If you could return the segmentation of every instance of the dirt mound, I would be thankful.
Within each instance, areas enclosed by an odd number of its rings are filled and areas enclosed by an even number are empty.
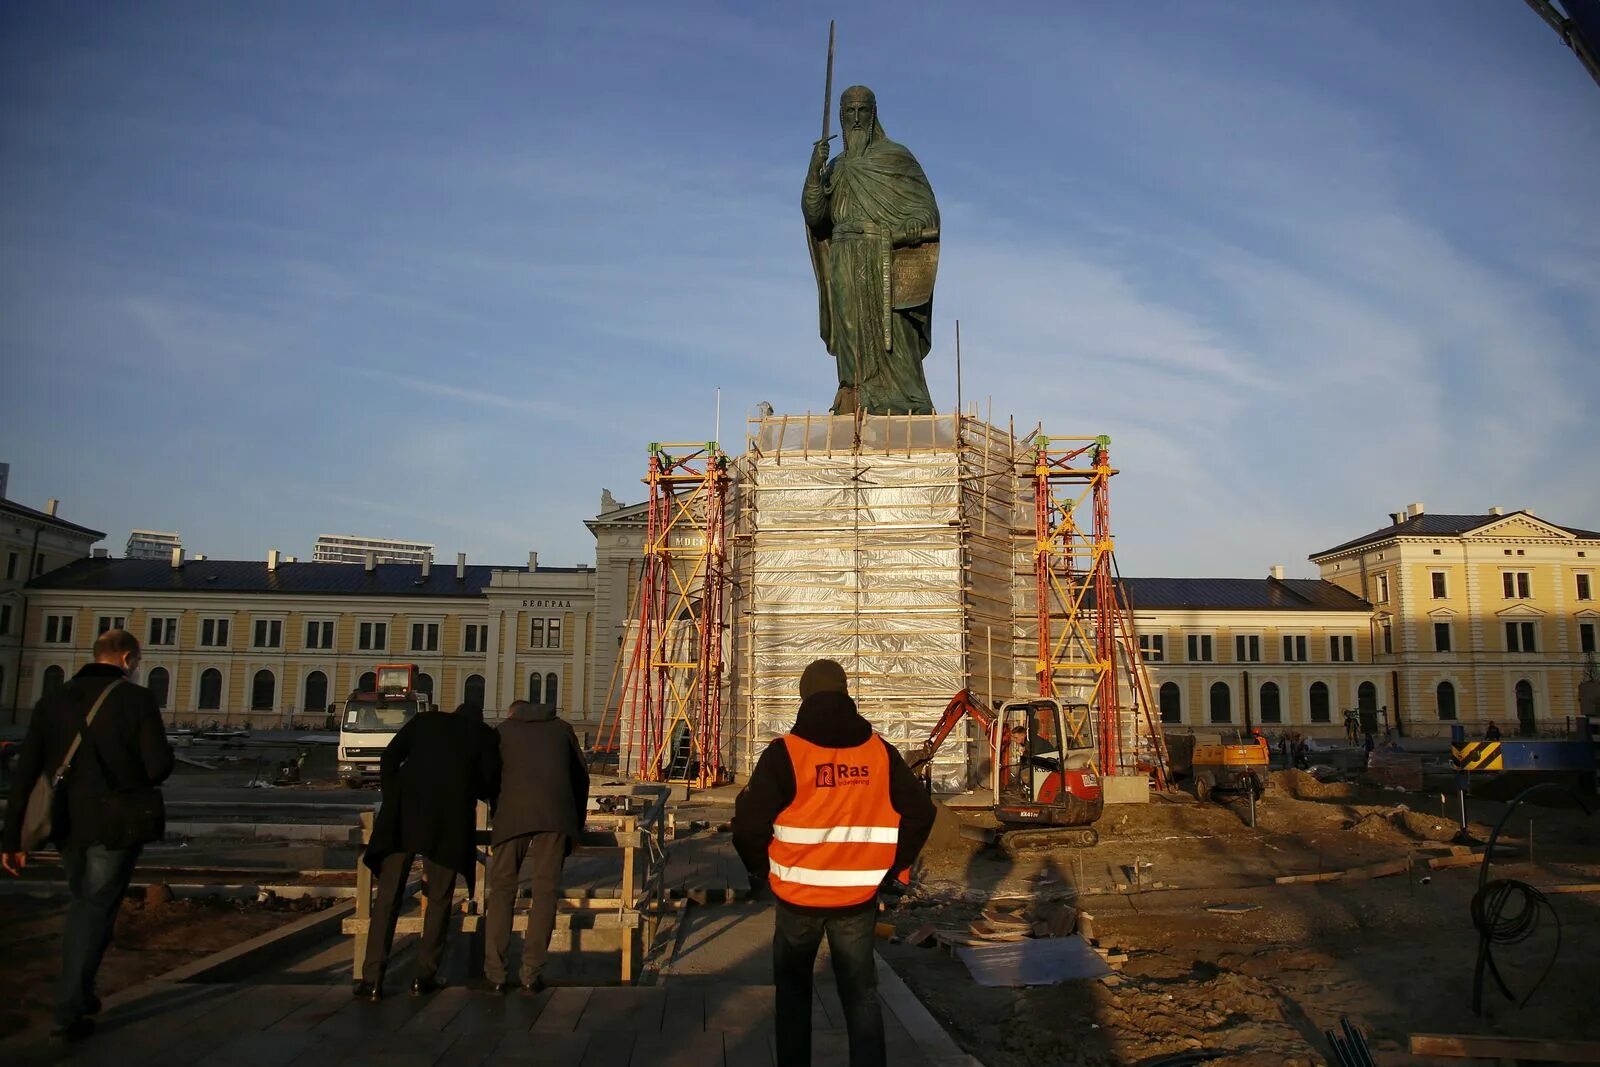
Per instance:
[[[1267,792],[1280,792],[1295,799],[1342,799],[1351,797],[1355,792],[1350,785],[1343,783],[1324,783],[1308,772],[1293,768],[1271,773],[1268,777]]]

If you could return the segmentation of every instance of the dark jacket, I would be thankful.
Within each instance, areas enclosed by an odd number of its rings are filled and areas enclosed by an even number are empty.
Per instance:
[[[106,798],[110,793],[158,785],[170,775],[175,762],[154,696],[142,686],[125,682],[107,697],[78,751],[65,784],[67,827],[57,842],[72,846],[114,842],[104,819]],[[89,709],[107,685],[125,676],[121,668],[112,664],[89,663],[57,691],[38,701],[19,752],[6,815],[3,840],[5,852],[19,851],[23,809],[37,778],[55,773],[71,743],[84,724]]]
[[[766,885],[769,868],[767,849],[772,839],[774,819],[797,797],[794,769],[782,737],[771,742],[760,758],[746,786],[736,798],[732,832],[733,843],[750,876],[753,889]],[[891,878],[910,867],[926,842],[934,822],[935,810],[931,799],[894,746],[880,739],[888,751],[890,770],[890,800],[902,819]],[[815,745],[832,748],[856,747],[870,740],[873,729],[846,694],[834,692],[817,693],[803,701],[791,733]],[[871,900],[863,905],[837,909],[786,906],[802,912],[823,914],[850,912],[877,905]]]
[[[499,775],[499,755],[495,732],[469,714],[431,711],[418,714],[401,729],[383,751],[380,767],[383,800],[363,861],[376,872],[386,856],[396,853],[416,853],[465,876],[470,891],[475,879],[476,801],[492,799]]]
[[[569,838],[568,851],[581,834],[587,808],[589,777],[582,753],[571,725],[557,717],[554,705],[523,705],[498,726],[502,767],[500,788],[495,805],[491,839],[494,844],[535,832],[556,831]]]

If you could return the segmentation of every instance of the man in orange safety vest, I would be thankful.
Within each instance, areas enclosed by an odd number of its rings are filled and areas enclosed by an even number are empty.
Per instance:
[[[875,1067],[886,1063],[884,1028],[877,995],[874,946],[878,891],[887,881],[902,880],[933,829],[934,805],[897,750],[873,730],[849,696],[845,670],[833,660],[814,660],[800,678],[801,705],[792,732],[771,742],[736,801],[732,842],[748,870],[755,896],[770,890],[776,897],[773,961],[776,992],[777,1067],[811,1064],[812,976],[821,940],[825,933],[847,1025],[851,1067]]]

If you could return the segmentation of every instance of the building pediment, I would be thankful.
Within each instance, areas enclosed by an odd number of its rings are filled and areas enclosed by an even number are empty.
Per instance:
[[[1432,618],[1443,620],[1451,619],[1457,616],[1458,612],[1448,607],[1439,607],[1427,613]]]
[[[1497,617],[1504,619],[1531,619],[1544,617],[1547,613],[1524,603],[1519,603],[1496,612]]]
[[[1574,540],[1575,536],[1570,531],[1546,522],[1529,513],[1523,512],[1506,516],[1501,520],[1479,528],[1466,535],[1469,540],[1503,538],[1526,539],[1530,538],[1569,541]]]
[[[1600,619],[1600,612],[1592,608],[1586,608],[1575,613],[1577,618],[1585,620],[1591,620]]]

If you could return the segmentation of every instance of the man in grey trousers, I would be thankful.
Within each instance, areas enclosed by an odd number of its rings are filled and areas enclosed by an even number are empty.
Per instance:
[[[506,958],[520,873],[527,867],[532,896],[521,962],[521,986],[534,993],[545,987],[542,976],[559,896],[562,865],[581,834],[587,807],[589,776],[572,726],[557,717],[555,706],[516,701],[500,726],[501,786],[493,811],[486,914],[485,977],[497,993],[511,990]]]

